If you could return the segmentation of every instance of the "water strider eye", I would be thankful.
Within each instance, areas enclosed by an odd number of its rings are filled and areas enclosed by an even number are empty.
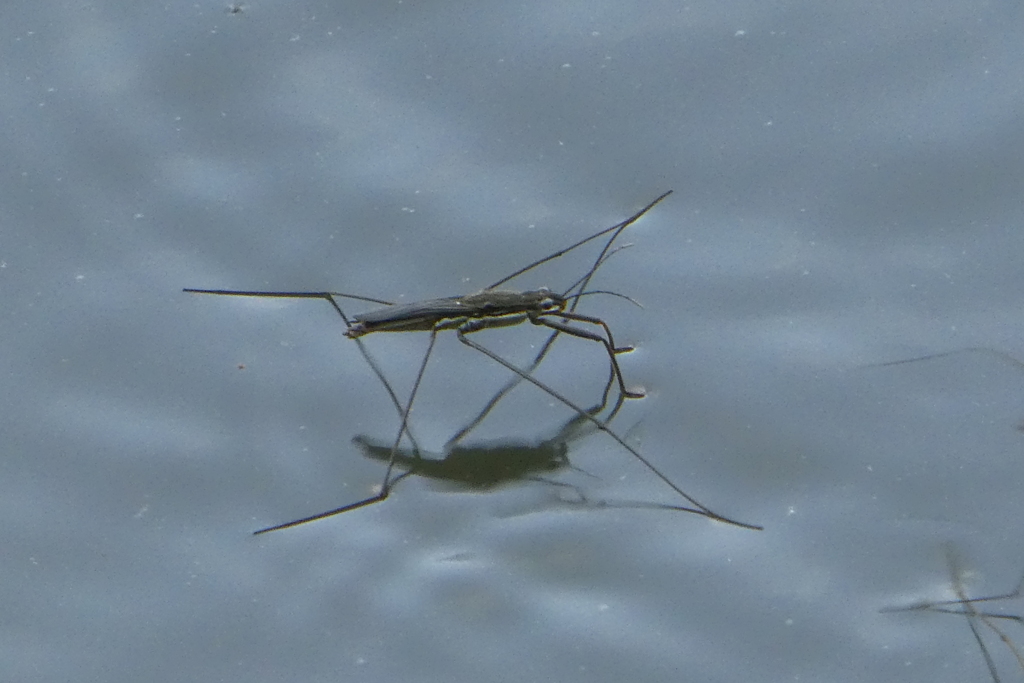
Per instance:
[[[546,312],[558,311],[563,309],[566,302],[561,296],[551,293],[550,290],[542,289],[537,292],[544,295],[546,295],[539,299],[537,305]]]
[[[563,305],[558,301],[554,299],[549,297],[544,299],[540,303],[540,305],[544,311],[556,311],[561,309]]]

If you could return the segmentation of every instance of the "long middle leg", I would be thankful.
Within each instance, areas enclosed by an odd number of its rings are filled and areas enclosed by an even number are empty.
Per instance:
[[[584,292],[598,269],[608,258],[628,245],[612,248],[614,243],[621,233],[669,195],[671,190],[664,193],[627,219],[609,228],[600,231],[567,247],[557,251],[522,268],[488,286],[486,290],[494,289],[543,263],[556,259],[584,244],[607,234],[612,233],[598,254],[593,264],[584,275],[566,290],[563,297],[573,299],[568,311],[574,313]],[[523,377],[517,374],[512,377],[491,399],[477,415],[445,444],[445,451],[449,450],[480,424],[494,408],[498,402],[523,381]],[[532,374],[544,359],[560,333],[557,328],[553,332],[544,343],[529,366],[522,371],[528,375]],[[601,407],[606,406],[611,384],[611,378],[603,394]],[[622,404],[617,404],[614,414]]]
[[[617,380],[622,397],[632,399],[643,398],[646,394],[641,391],[630,391],[626,386],[615,355],[632,351],[634,347],[616,347],[609,327],[604,321],[596,317],[567,312],[560,312],[531,317],[531,321],[535,324],[542,325],[570,335],[600,343],[605,347],[609,357],[612,376]],[[553,318],[559,318],[598,325],[602,327],[607,337],[557,321]]]
[[[400,408],[401,420],[400,427],[392,446],[388,463],[383,480],[377,493],[365,499],[330,510],[255,531],[254,535],[285,529],[334,516],[339,514],[371,505],[386,500],[397,483],[415,472],[415,466],[392,479],[396,458],[402,438],[408,433],[409,416],[435,343],[438,329],[431,330],[429,344],[416,376],[409,398],[404,407]],[[416,457],[420,456],[420,450],[410,433],[409,437]],[[393,398],[397,401],[392,390],[381,372],[375,368]]]
[[[734,520],[714,512],[681,489],[647,459],[607,426],[606,422],[598,419],[552,388],[487,348],[469,339],[466,335],[474,330],[465,331],[460,327],[456,333],[461,342],[491,358],[525,380],[533,384],[577,413],[580,417],[589,421],[598,429],[606,433],[674,491],[698,509],[669,506],[675,509],[700,514],[732,525],[755,530],[763,530],[763,527]]]

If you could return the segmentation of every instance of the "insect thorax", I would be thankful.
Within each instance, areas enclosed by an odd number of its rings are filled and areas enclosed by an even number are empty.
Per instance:
[[[547,288],[522,292],[498,290],[487,290],[461,298],[460,301],[466,310],[466,315],[470,317],[485,317],[525,313],[549,313],[563,310],[567,304],[565,298]]]

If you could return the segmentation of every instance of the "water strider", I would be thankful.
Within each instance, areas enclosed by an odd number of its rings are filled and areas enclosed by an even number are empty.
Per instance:
[[[957,614],[965,616],[973,636],[978,645],[993,682],[997,683],[1001,681],[993,658],[982,636],[978,624],[986,626],[1004,643],[1017,662],[1022,672],[1024,672],[1024,653],[994,621],[998,619],[1024,624],[1024,619],[1019,615],[982,611],[977,608],[975,604],[1015,599],[1020,597],[1024,583],[1023,575],[1014,590],[1010,592],[977,598],[968,598],[963,582],[964,578],[968,573],[962,565],[959,555],[951,544],[945,544],[946,559],[956,599],[925,601],[903,606],[883,608],[879,612],[888,613],[926,611]]]
[[[587,290],[590,280],[605,261],[624,246],[612,248],[619,235],[668,195],[671,191],[663,194],[626,220],[596,233],[519,269],[475,294],[434,299],[402,305],[374,298],[327,291],[315,292],[263,291],[185,288],[185,292],[215,295],[256,297],[322,299],[328,301],[346,324],[345,336],[355,341],[368,364],[382,382],[401,418],[401,424],[390,450],[387,468],[379,492],[371,497],[311,516],[258,530],[256,535],[314,521],[383,501],[396,483],[414,471],[410,469],[392,480],[392,473],[399,461],[399,448],[403,437],[409,437],[417,458],[420,450],[408,430],[409,415],[439,331],[454,330],[460,342],[482,353],[511,371],[514,376],[469,424],[449,440],[444,449],[449,453],[461,439],[480,423],[506,394],[523,381],[533,384],[575,412],[578,417],[607,434],[693,507],[657,506],[691,512],[737,526],[759,530],[763,527],[727,518],[714,512],[683,491],[634,448],[607,426],[626,399],[642,398],[643,393],[627,390],[616,355],[630,351],[633,347],[617,347],[607,324],[601,318],[575,313],[582,296],[602,293],[623,296],[602,290]],[[592,409],[585,410],[532,375],[548,352],[558,335],[562,333],[600,343],[608,354],[610,371],[601,402]],[[362,343],[362,337],[377,332],[396,332],[401,331],[426,331],[430,333],[429,343],[405,405],[399,401],[385,377]],[[605,235],[609,236],[590,269],[562,294],[545,288],[522,292],[497,289],[528,271]],[[520,368],[466,336],[482,330],[518,325],[527,322],[552,329],[551,333],[528,368]],[[346,298],[380,304],[384,307],[348,318],[334,297]],[[619,395],[609,416],[602,420],[596,416],[606,408],[612,384],[618,384]],[[583,324],[594,326],[589,329],[581,328]]]

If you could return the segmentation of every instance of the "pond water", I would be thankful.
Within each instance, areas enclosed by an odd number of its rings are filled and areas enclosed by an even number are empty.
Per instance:
[[[242,3],[56,3],[10,3],[3,25],[5,151],[0,251],[6,396],[3,424],[4,666],[13,680],[432,681],[963,681],[991,677],[963,616],[880,609],[955,596],[945,553],[954,548],[970,596],[1012,591],[1023,570],[1024,317],[1016,300],[1024,287],[1021,10],[1011,3],[690,3]],[[191,296],[182,287],[347,292],[401,303],[477,291],[522,266],[625,218],[668,189],[675,192],[622,235],[632,245],[604,263],[591,285],[635,298],[586,297],[579,310],[602,318],[634,352],[618,356],[627,382],[648,392],[617,415],[613,429],[677,485],[716,512],[765,527],[759,532],[630,502],[680,504],[682,500],[604,433],[572,435],[557,463],[543,453],[573,413],[530,385],[517,388],[466,441],[472,455],[518,458],[543,454],[540,476],[472,487],[440,476],[408,477],[384,503],[256,538],[250,532],[371,496],[384,471],[369,447],[395,438],[399,416],[335,312],[323,301]],[[443,445],[509,377],[504,369],[447,333],[440,335],[409,422],[423,450],[439,458]],[[608,358],[596,343],[560,337],[537,377],[584,406],[602,391]],[[426,347],[425,333],[365,337],[399,396],[407,396]],[[516,287],[566,289],[592,264],[597,250],[578,249],[515,280]],[[547,333],[527,325],[478,333],[477,340],[515,363],[527,364]],[[1003,681],[1024,678],[1009,648],[980,626]],[[881,363],[960,350],[928,361],[886,366]],[[1024,644],[1020,624],[1006,623],[1007,636]],[[348,315],[374,306],[347,300]],[[1020,614],[1019,600],[993,608]]]

